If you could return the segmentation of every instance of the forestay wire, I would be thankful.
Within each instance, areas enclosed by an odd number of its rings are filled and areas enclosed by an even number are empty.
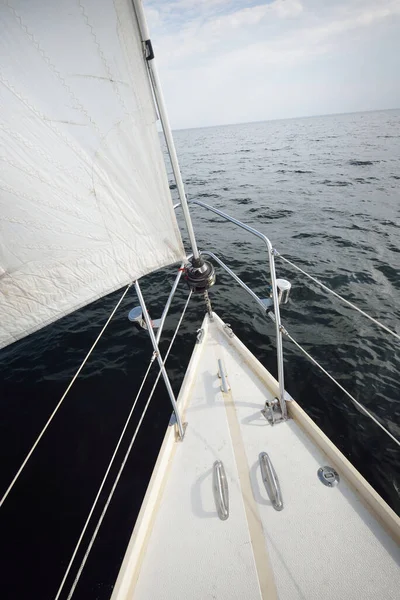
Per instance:
[[[13,479],[0,501],[0,507],[2,506],[18,479],[33,453],[66,397],[90,356],[112,319],[126,295],[132,283],[129,283],[126,287],[123,293],[100,332],[69,384],[61,398],[53,411],[39,435],[29,451]]]
[[[135,430],[128,448],[125,454],[118,472],[89,543],[68,595],[67,600],[71,600],[87,560],[113,496],[134,443],[161,375],[160,370],[147,400],[143,411]],[[130,420],[132,414],[138,398],[141,392],[155,355],[153,355],[141,385],[120,437],[97,494],[73,553],[64,576],[54,600],[58,600],[63,588],[84,535],[102,490],[109,471]],[[165,364],[182,322],[193,291],[190,291],[176,328],[163,360]]]
[[[278,257],[311,280],[318,285],[327,292],[333,295],[347,305],[361,314],[367,318],[375,324],[393,336],[400,342],[400,335],[376,319],[371,316],[367,313],[348,300],[344,298],[333,290],[311,275],[302,269],[294,263],[281,254],[276,250],[274,250],[274,255]]]

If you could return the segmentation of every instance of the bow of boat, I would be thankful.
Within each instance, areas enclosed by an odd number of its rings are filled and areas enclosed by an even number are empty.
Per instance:
[[[190,598],[304,599],[395,598],[400,588],[399,518],[315,424],[294,401],[288,402],[289,419],[272,426],[262,413],[266,400],[272,401],[277,393],[277,382],[215,313],[212,321],[206,316],[179,397],[179,403],[186,426],[184,441],[178,442],[173,422],[168,429],[111,600]]]

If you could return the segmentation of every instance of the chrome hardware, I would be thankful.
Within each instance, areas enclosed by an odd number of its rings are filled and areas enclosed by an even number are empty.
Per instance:
[[[285,418],[282,414],[281,408],[281,404],[276,397],[271,400],[266,400],[264,409],[261,410],[261,412],[264,416],[271,426],[285,420]],[[286,398],[284,400],[286,403]]]
[[[182,275],[183,271],[184,263],[182,263],[180,268],[175,278],[175,280],[166,303],[160,319],[156,319],[151,321],[153,329],[158,329],[156,337],[157,344],[160,340],[165,321],[171,305],[172,300],[174,296]],[[143,317],[143,313],[142,308],[139,306],[132,309],[131,310],[128,315],[129,320],[138,324],[142,328],[147,330],[147,326],[146,321]]]
[[[323,484],[329,487],[337,486],[340,481],[339,475],[334,468],[328,466],[324,466],[319,468],[317,473],[318,477]]]
[[[218,515],[221,520],[227,520],[229,516],[229,497],[228,484],[224,467],[222,461],[215,461],[213,468],[213,488],[216,507]]]
[[[203,341],[204,335],[204,329],[202,328],[200,328],[197,330],[196,343],[199,344]]]
[[[223,327],[223,329],[225,333],[229,338],[233,338],[234,336],[234,334],[229,323],[226,323]]]
[[[261,301],[263,304],[266,312],[272,310],[273,306],[273,299],[271,298],[261,298]]]
[[[284,279],[276,279],[276,283],[278,295],[279,304],[285,304],[288,302],[291,288],[291,283]],[[265,310],[269,315],[274,322],[276,322],[275,316],[273,312],[274,302],[271,293],[271,297],[267,298],[261,298],[261,301],[264,306]]]
[[[284,383],[283,345],[282,340],[282,333],[279,328],[281,324],[278,291],[276,282],[275,259],[276,252],[273,248],[269,239],[262,233],[218,209],[198,200],[192,200],[191,203],[202,207],[218,215],[224,219],[232,223],[254,235],[263,241],[267,249],[270,271],[272,294],[274,305],[277,354],[277,365],[279,389],[279,400],[283,419],[287,419],[287,413],[286,404],[284,398],[284,392],[285,388]]]
[[[291,288],[291,284],[288,280],[284,279],[278,279],[280,278],[276,279],[276,284],[278,292],[278,296],[279,304],[285,304],[288,302]]]
[[[220,385],[221,390],[225,393],[229,392],[230,390],[231,389],[227,379],[226,372],[223,366],[221,359],[218,359],[218,376],[221,380],[221,387]]]
[[[198,259],[192,258],[185,266],[185,278],[189,288],[195,293],[203,293],[216,283],[216,275],[214,267],[209,261],[205,261],[201,256]]]
[[[140,306],[138,306],[131,309],[128,314],[128,319],[139,326],[144,329],[147,329],[147,326],[143,318],[143,315],[142,310]]]
[[[183,440],[184,434],[184,430],[173,390],[166,371],[164,362],[160,354],[158,346],[158,341],[154,333],[153,328],[141,290],[139,282],[137,280],[134,284],[136,292],[146,323],[150,338],[160,369],[172,406],[174,412],[176,417],[178,433],[180,439]]]
[[[188,423],[186,422],[182,423],[182,426],[183,434],[181,438],[178,428],[178,425],[175,413],[173,412],[171,415],[168,425],[170,427],[176,426],[176,430],[175,435],[176,441],[183,441],[186,431]]]
[[[267,453],[263,452],[259,454],[259,460],[262,477],[268,496],[275,510],[281,511],[284,507],[278,478],[271,461]]]
[[[128,314],[128,319],[132,322],[142,322],[143,320],[142,310],[140,306],[138,306],[131,309]]]
[[[138,306],[131,309],[128,314],[128,318],[130,321],[135,323],[147,331],[147,326],[146,322],[143,317],[143,313],[141,308],[142,307]],[[154,319],[156,320],[151,320],[152,328],[157,329],[160,327],[161,319]]]
[[[284,279],[276,279],[276,284],[278,300],[279,304],[285,304],[288,302],[291,288],[291,283]],[[273,312],[274,304],[273,295],[271,290],[271,296],[268,298],[261,298],[261,301],[264,306],[265,310],[271,317],[274,322],[276,322],[275,316]]]
[[[185,437],[186,431],[188,424],[187,422],[183,422],[182,425],[183,433],[181,434],[180,432],[178,423],[176,423],[175,432],[175,440],[179,442],[181,442],[183,441]]]
[[[213,252],[207,251],[202,251],[201,254],[210,258],[214,261],[220,266],[252,297],[257,303],[264,312],[265,308],[262,301],[253,290],[250,289],[231,269],[217,256]]]

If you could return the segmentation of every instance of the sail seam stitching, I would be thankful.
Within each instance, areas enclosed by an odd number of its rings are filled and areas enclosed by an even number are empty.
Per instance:
[[[22,18],[16,10],[7,2],[8,7],[14,15],[21,29],[25,34],[49,68],[54,73],[68,93],[74,102],[77,108],[95,128],[99,133],[100,131],[98,126],[81,103],[56,67],[51,61],[50,57],[46,53],[34,35],[22,21]]]
[[[89,29],[94,42],[97,48],[99,56],[103,64],[107,77],[110,82],[121,105],[126,114],[129,114],[125,104],[120,94],[118,86],[116,82],[118,78],[114,77],[110,67],[103,51],[98,40],[94,29],[89,20],[89,16],[86,12],[86,10],[81,1],[78,0],[78,4],[87,27]]]

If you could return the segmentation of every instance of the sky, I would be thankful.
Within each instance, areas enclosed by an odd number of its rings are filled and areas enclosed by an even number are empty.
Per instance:
[[[176,129],[265,120],[400,107],[400,0],[272,0],[265,2],[254,0],[143,0],[172,127]]]

